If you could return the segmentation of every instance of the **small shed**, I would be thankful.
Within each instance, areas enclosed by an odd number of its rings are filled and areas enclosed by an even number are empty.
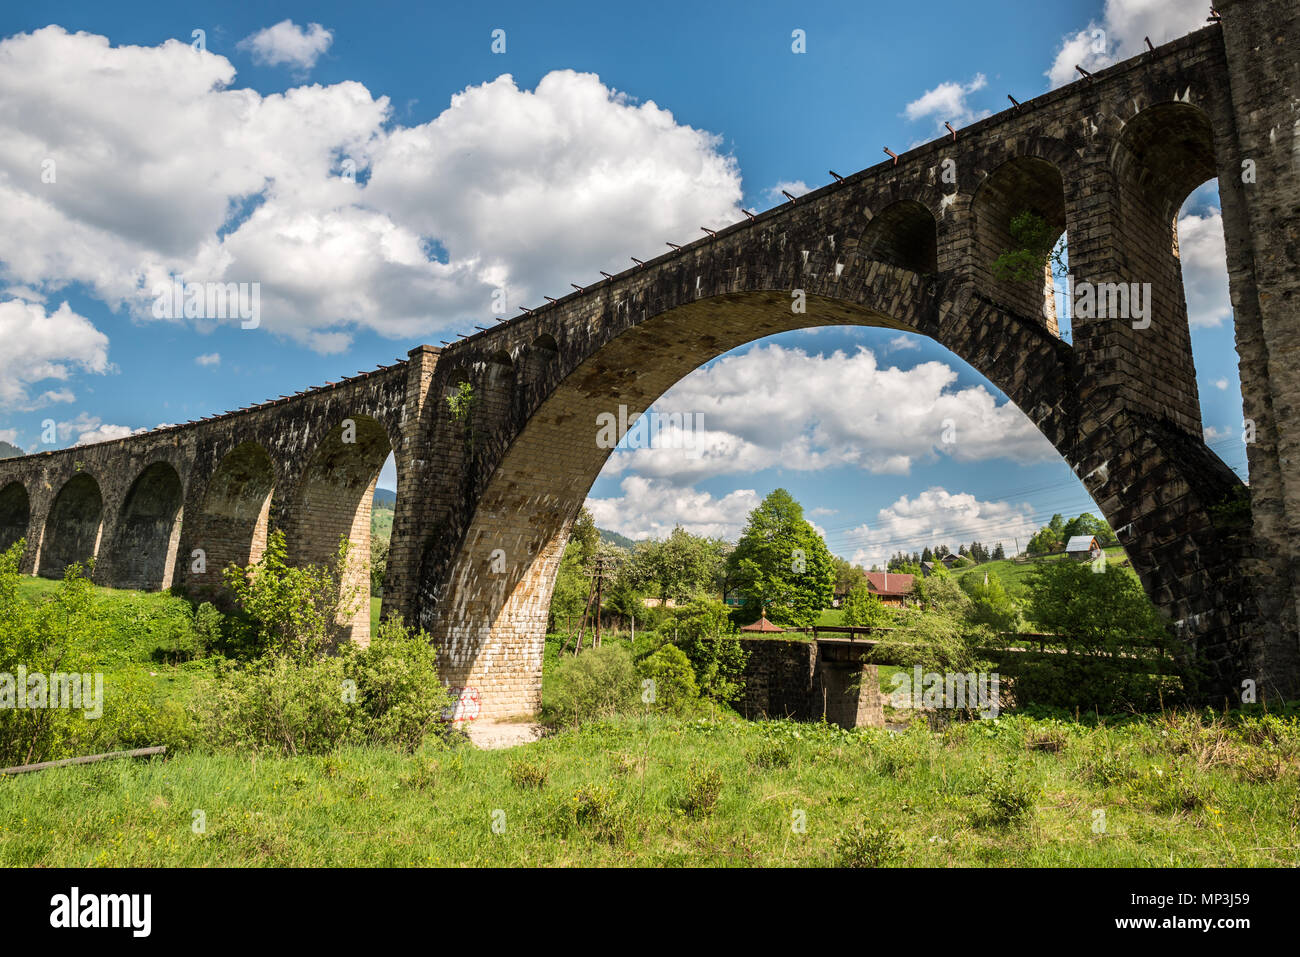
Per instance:
[[[1074,559],[1081,561],[1098,558],[1101,554],[1101,548],[1095,536],[1081,535],[1071,537],[1067,543],[1066,548],[1067,555]]]
[[[769,621],[764,614],[756,621],[739,629],[741,632],[752,633],[777,634],[784,633],[784,629]]]

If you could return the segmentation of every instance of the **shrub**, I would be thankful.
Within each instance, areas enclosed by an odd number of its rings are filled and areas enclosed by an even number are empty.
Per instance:
[[[692,768],[687,772],[676,804],[691,818],[700,818],[708,816],[716,805],[722,789],[723,779],[721,772],[715,768]]]
[[[425,632],[411,632],[395,618],[383,623],[368,649],[346,644],[338,655],[304,660],[273,652],[247,666],[223,665],[198,697],[198,717],[205,736],[216,748],[277,752],[288,755],[322,753],[344,744],[380,744],[414,752],[431,732],[445,728],[443,717],[453,703],[450,695],[436,677],[436,652]]]
[[[16,676],[21,666],[29,675],[85,674],[99,671],[99,654],[104,642],[104,624],[94,612],[93,590],[80,564],[70,564],[52,596],[42,602],[29,602],[18,596],[19,566],[26,543],[21,539],[0,555],[0,674]],[[13,676],[0,682],[0,764],[15,765],[67,757],[72,740],[92,733],[83,710],[61,707],[16,707],[18,693],[29,694],[29,688],[19,686]]]
[[[682,649],[694,670],[700,694],[723,703],[731,703],[739,698],[744,688],[743,673],[748,657],[736,634],[730,631],[730,622],[726,608],[721,602],[710,599],[696,599],[678,614],[676,643]]]
[[[885,866],[897,858],[901,851],[895,832],[883,823],[868,824],[864,821],[851,826],[845,833],[836,838],[834,846],[835,866],[849,868],[877,868]]]
[[[987,821],[1000,826],[1015,825],[1021,823],[1032,813],[1039,789],[1013,767],[1006,765],[999,774],[986,768],[981,777],[980,790],[988,805]]]
[[[588,785],[580,788],[557,806],[553,815],[554,824],[561,833],[568,833],[575,828],[593,838],[612,844],[617,844],[625,841],[631,818],[630,810],[608,787],[597,785]]]
[[[549,769],[545,764],[524,759],[519,759],[509,763],[507,767],[507,775],[515,787],[525,790],[532,789],[541,789],[545,784],[549,774]]]
[[[852,586],[843,603],[843,623],[847,626],[870,627],[888,626],[894,620],[879,597],[870,591],[866,581],[860,581]]]
[[[79,753],[97,753],[163,745],[171,752],[189,749],[197,743],[200,733],[190,713],[179,702],[162,698],[143,674],[127,672],[113,676],[106,690],[103,713],[99,720],[87,723],[87,735],[77,743]]]
[[[342,635],[341,623],[351,617],[359,597],[355,589],[340,584],[348,580],[349,542],[342,538],[333,562],[328,565],[289,566],[285,536],[278,530],[270,535],[265,552],[259,561],[246,567],[231,565],[224,572],[224,580],[250,621],[254,646],[259,650],[296,658],[308,658],[337,646]]]
[[[1133,575],[1111,564],[1099,573],[1087,564],[1057,560],[1037,565],[1031,577],[1030,616],[1042,630],[1058,635],[1064,654],[1016,666],[1015,683],[1016,701],[1107,713],[1153,710],[1177,696],[1177,685],[1170,677],[1136,672],[1116,665],[1116,660],[1125,656],[1160,660],[1168,643],[1167,626]]]
[[[437,677],[437,649],[427,632],[408,628],[395,616],[381,622],[368,648],[347,645],[343,657],[346,675],[356,682],[356,701],[362,716],[353,736],[362,743],[394,746],[409,753],[415,751],[430,733],[444,729],[444,717],[454,705],[454,698]]]
[[[632,710],[640,700],[640,687],[630,652],[624,645],[611,643],[595,649],[589,649],[572,658],[565,657],[556,662],[546,709],[549,717],[561,724],[574,725]]]
[[[699,690],[691,663],[681,649],[668,643],[638,663],[637,670],[642,678],[653,682],[653,703],[657,709],[680,715],[688,713],[693,710],[699,699]],[[644,685],[642,699],[646,698]]]
[[[750,751],[748,758],[750,762],[757,767],[765,769],[783,768],[788,766],[793,758],[792,750],[786,742],[772,738],[766,738]]]

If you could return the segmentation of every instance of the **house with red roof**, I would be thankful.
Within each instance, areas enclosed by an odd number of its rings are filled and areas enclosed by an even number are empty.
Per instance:
[[[895,607],[901,607],[909,597],[913,586],[914,575],[885,572],[866,572],[866,578],[869,591],[880,599],[884,604]]]

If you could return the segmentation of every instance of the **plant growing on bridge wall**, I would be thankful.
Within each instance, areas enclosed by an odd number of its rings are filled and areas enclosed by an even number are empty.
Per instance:
[[[478,403],[478,397],[471,382],[466,381],[458,384],[452,392],[445,396],[453,421],[464,430],[467,450],[472,450],[474,442],[474,432],[473,425],[474,413]]]
[[[1063,243],[1058,243],[1054,228],[1039,215],[1029,210],[1024,210],[1011,219],[1010,232],[1016,247],[1004,252],[995,259],[992,265],[993,275],[999,280],[1026,283],[1041,283],[1044,279],[1044,266],[1050,260],[1055,275],[1064,275],[1067,268],[1065,260],[1065,247]]]

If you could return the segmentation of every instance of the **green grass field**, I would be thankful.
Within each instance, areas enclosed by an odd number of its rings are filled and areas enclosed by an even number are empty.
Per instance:
[[[348,748],[323,756],[289,758],[180,751],[163,760],[107,762],[0,779],[0,866],[638,865],[1183,866],[1300,866],[1300,729],[1295,718],[1230,726],[1218,720],[1158,715],[1102,726],[1010,715],[933,731],[921,720],[901,734],[878,728],[849,731],[818,723],[750,722],[720,707],[697,719],[627,715],[552,734],[540,742],[503,751],[480,751],[455,737],[429,739],[414,755],[381,748]],[[169,617],[185,613],[189,603],[170,595],[96,589],[106,630],[104,655],[108,692],[127,674],[148,675],[154,695],[185,703],[213,666],[211,658],[174,666],[155,660]],[[25,578],[21,593],[34,601],[49,595],[54,583]],[[544,697],[561,639],[551,635],[544,658]],[[879,669],[884,690],[894,669]]]
[[[1101,730],[1004,718],[933,733],[918,725],[904,734],[734,719],[678,721],[657,718],[604,721],[508,751],[426,747],[410,756],[382,750],[352,749],[321,757],[272,759],[186,754],[164,761],[107,763],[0,780],[0,863],[11,866],[640,865],[827,865],[839,863],[921,866],[1295,866],[1300,863],[1300,793],[1293,774],[1262,782],[1226,760],[1202,766],[1178,748],[1158,722]],[[867,856],[848,839],[853,826],[863,822],[877,831],[884,849]],[[1007,782],[998,778],[1004,768],[1017,769]]]

